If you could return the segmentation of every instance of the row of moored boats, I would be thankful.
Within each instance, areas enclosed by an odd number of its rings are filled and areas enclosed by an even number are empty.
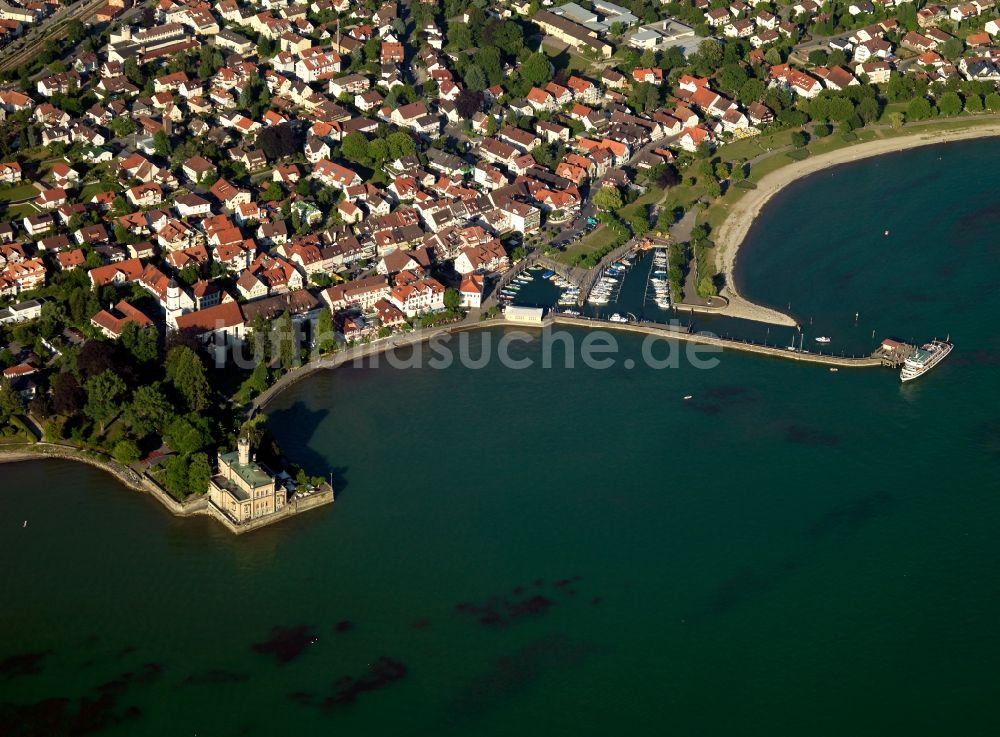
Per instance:
[[[671,305],[670,289],[668,278],[668,257],[665,249],[658,249],[654,252],[652,269],[650,275],[649,284],[653,292],[652,299],[659,309],[669,310]]]

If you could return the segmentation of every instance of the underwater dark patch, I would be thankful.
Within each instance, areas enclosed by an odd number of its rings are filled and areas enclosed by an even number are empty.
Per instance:
[[[8,679],[38,674],[42,671],[41,664],[49,654],[47,651],[16,654],[0,660],[0,678]]]
[[[307,624],[291,627],[285,627],[277,626],[272,628],[270,640],[252,645],[253,650],[259,654],[272,656],[277,664],[284,665],[298,658],[311,645],[317,642],[318,638]]]

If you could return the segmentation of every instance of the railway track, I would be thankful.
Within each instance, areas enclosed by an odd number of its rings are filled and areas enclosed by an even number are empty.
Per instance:
[[[69,22],[75,20],[86,22],[96,16],[97,12],[107,4],[106,0],[92,0],[88,2],[82,2],[64,12],[59,11],[31,28],[23,38],[23,44],[14,50],[10,45],[0,51],[0,72],[28,65],[43,49],[46,42],[52,40],[58,41],[65,37]]]

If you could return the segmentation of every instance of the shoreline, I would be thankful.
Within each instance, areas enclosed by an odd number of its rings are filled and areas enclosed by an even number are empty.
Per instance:
[[[121,465],[109,457],[93,456],[96,451],[88,451],[74,447],[42,442],[11,447],[0,446],[0,465],[28,461],[62,460],[85,464],[103,471],[130,490],[152,496],[159,504],[176,517],[186,517],[203,514],[210,514],[206,497],[201,497],[183,503],[173,498],[163,489],[154,484],[149,478]]]
[[[513,323],[502,318],[492,318],[475,322],[464,320],[448,325],[402,334],[402,340],[382,339],[328,355],[315,361],[309,361],[291,370],[251,401],[246,408],[245,415],[249,417],[262,410],[278,395],[303,379],[320,370],[334,369],[353,361],[362,361],[374,355],[382,354],[390,349],[421,344],[441,335],[449,335],[459,332],[508,325],[518,325],[524,327],[534,327],[523,323]]]
[[[718,230],[714,239],[718,250],[716,255],[717,269],[724,277],[726,285],[720,294],[729,300],[729,308],[719,313],[729,316],[793,326],[798,324],[793,318],[779,311],[751,302],[740,295],[735,282],[735,270],[740,250],[753,223],[770,200],[783,189],[801,179],[829,168],[883,155],[932,145],[1000,136],[1000,122],[951,130],[937,130],[860,143],[790,163],[764,176],[753,190],[749,190],[734,206]]]

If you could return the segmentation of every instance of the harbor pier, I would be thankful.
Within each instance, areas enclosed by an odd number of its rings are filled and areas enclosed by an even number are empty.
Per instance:
[[[871,356],[847,357],[772,346],[720,337],[712,334],[695,332],[686,326],[647,322],[612,322],[604,319],[573,316],[560,313],[551,313],[546,319],[546,324],[588,328],[600,328],[640,334],[660,336],[664,338],[719,347],[725,350],[735,350],[802,362],[819,364],[832,367],[857,368],[881,367],[894,364],[887,364],[881,349]]]

